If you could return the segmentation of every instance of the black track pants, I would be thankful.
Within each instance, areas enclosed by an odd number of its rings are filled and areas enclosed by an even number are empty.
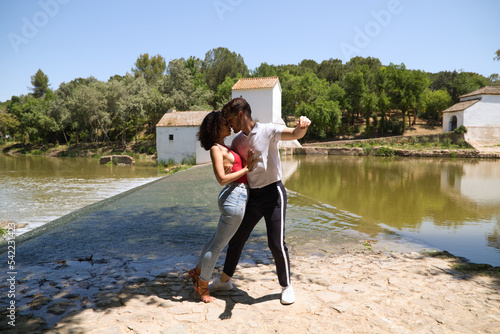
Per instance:
[[[268,245],[274,258],[279,281],[279,284],[283,287],[290,285],[290,264],[288,250],[285,241],[285,218],[287,201],[287,197],[285,189],[281,181],[275,183],[259,189],[250,189],[249,194],[249,199],[244,217],[238,230],[229,242],[224,267],[224,273],[232,277],[234,273],[242,252],[244,246],[256,224],[264,217],[266,224],[268,240]]]

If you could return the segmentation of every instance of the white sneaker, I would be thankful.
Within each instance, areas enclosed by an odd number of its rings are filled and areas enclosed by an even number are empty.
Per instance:
[[[231,277],[227,282],[222,282],[219,276],[213,282],[209,284],[209,291],[210,293],[220,291],[224,291],[233,290],[232,279]]]
[[[287,285],[289,286],[283,288],[281,295],[281,303],[284,305],[289,305],[294,303],[295,301],[295,296],[293,288],[291,285]]]

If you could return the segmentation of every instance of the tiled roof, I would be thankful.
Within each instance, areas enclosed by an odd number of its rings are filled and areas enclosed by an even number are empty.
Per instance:
[[[474,100],[463,101],[465,102],[460,102],[450,107],[443,111],[443,113],[448,112],[453,112],[462,111],[468,108],[478,102],[481,99],[472,99]]]
[[[199,126],[206,115],[212,111],[174,111],[172,112],[167,112],[156,125],[157,127],[180,126]]]
[[[479,95],[500,95],[500,86],[486,86],[480,89],[461,96],[458,97],[460,98],[464,98]]]
[[[277,77],[262,77],[258,78],[245,78],[239,79],[237,83],[232,87],[232,90],[248,90],[253,89],[272,88],[279,82],[279,78]]]

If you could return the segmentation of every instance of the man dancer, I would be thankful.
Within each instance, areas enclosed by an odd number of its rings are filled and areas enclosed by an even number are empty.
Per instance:
[[[295,128],[269,123],[258,123],[252,119],[250,106],[245,99],[240,97],[232,100],[224,106],[222,110],[225,114],[228,123],[235,133],[242,132],[234,138],[231,148],[242,157],[246,157],[249,148],[254,151],[254,156],[258,158],[252,171],[246,174],[250,188],[249,199],[243,220],[239,228],[229,243],[224,266],[223,274],[210,285],[210,292],[233,289],[231,280],[241,255],[245,243],[259,220],[264,217],[266,224],[269,247],[274,257],[279,283],[282,287],[281,304],[288,305],[295,302],[295,297],[290,278],[290,265],[288,251],[284,238],[287,197],[285,189],[281,181],[282,173],[278,144],[280,140],[293,140],[302,138],[306,133],[311,122],[307,117],[301,116]]]

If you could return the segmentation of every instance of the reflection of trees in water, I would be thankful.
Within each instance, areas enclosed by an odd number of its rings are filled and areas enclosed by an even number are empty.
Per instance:
[[[500,221],[498,218],[500,217],[497,217],[497,226],[491,234],[487,236],[487,243],[489,247],[492,247],[500,250]]]
[[[469,221],[491,216],[496,208],[481,206],[461,195],[454,186],[454,179],[464,176],[464,165],[473,164],[478,161],[442,159],[424,159],[361,157],[301,157],[298,169],[286,182],[286,187],[319,201],[330,204],[341,210],[346,210],[362,217],[362,221],[371,226],[381,223],[397,228],[419,228],[424,220],[430,220],[436,225],[446,227],[458,227]]]

